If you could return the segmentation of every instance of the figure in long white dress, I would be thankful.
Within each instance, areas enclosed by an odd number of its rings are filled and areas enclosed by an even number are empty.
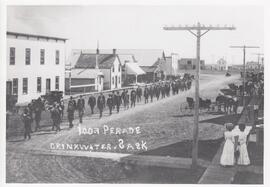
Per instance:
[[[239,129],[240,131],[238,133],[238,143],[239,157],[237,161],[237,164],[240,165],[249,165],[250,163],[250,161],[247,149],[247,138],[249,133],[250,132],[245,130],[245,124],[239,124]]]
[[[228,123],[224,125],[226,126],[226,131],[224,133],[225,142],[224,144],[223,151],[221,156],[220,163],[223,166],[233,166],[235,162],[234,152],[235,150],[235,139],[233,131],[232,133],[233,127],[234,127],[232,123]]]

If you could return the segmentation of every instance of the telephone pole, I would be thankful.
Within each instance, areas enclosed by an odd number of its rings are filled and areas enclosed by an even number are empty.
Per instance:
[[[243,49],[243,106],[245,109],[245,87],[246,71],[246,59],[245,61],[246,57],[246,48],[260,48],[257,46],[248,46],[245,45],[241,46],[230,46],[230,48],[239,48]]]
[[[197,25],[189,26],[188,25],[184,26],[179,26],[173,27],[175,26],[169,27],[166,26],[162,28],[165,30],[171,31],[182,30],[190,31],[189,32],[196,37],[197,41],[196,57],[197,57],[196,73],[195,80],[196,78],[195,85],[195,108],[194,119],[193,136],[192,157],[192,163],[191,168],[193,169],[197,169],[198,149],[198,133],[199,113],[199,84],[200,64],[200,41],[201,37],[211,30],[235,30],[234,26],[229,27],[225,26],[221,27],[217,26],[207,26],[201,25],[198,21]]]
[[[260,70],[261,69],[260,62],[261,56],[265,55],[262,53],[253,53],[253,54],[258,56],[258,69]]]

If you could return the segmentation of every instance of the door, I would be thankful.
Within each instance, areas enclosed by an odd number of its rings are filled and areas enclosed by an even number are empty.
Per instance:
[[[6,95],[12,95],[12,81],[7,81],[6,84]]]
[[[48,77],[48,79],[46,79],[46,93],[50,92],[51,90],[51,81]]]

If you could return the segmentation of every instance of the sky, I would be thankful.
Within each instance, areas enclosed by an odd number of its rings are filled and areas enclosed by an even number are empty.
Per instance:
[[[193,25],[199,22],[204,25],[235,26],[236,31],[211,31],[204,35],[201,40],[201,59],[205,60],[207,64],[215,63],[220,58],[225,58],[229,64],[242,64],[243,60],[243,53],[242,49],[233,49],[228,46],[235,45],[246,45],[259,46],[259,49],[247,49],[246,56],[247,61],[257,61],[258,59],[255,53],[263,53],[264,49],[264,16],[263,7],[257,6],[209,6],[203,5],[199,6],[177,5],[152,6],[142,5],[85,5],[83,6],[8,6],[7,11],[7,30],[10,31],[53,36],[68,38],[68,53],[73,49],[96,49],[98,40],[100,49],[164,49],[167,55],[173,52],[179,54],[180,58],[196,58],[196,38],[187,31],[168,31],[162,30],[163,26]]]

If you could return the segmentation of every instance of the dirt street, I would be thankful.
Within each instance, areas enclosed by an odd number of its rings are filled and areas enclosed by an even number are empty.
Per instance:
[[[68,144],[72,144],[85,145],[79,149],[85,149],[86,145],[93,147],[92,151],[103,152],[132,153],[140,152],[147,150],[154,149],[160,146],[185,140],[192,139],[193,117],[188,115],[184,117],[180,115],[180,104],[184,102],[187,96],[194,96],[194,82],[192,89],[174,96],[171,96],[165,99],[144,105],[140,104],[133,108],[110,116],[106,113],[104,118],[99,119],[97,115],[85,117],[84,121],[80,128],[84,128],[88,129],[88,134],[83,135],[79,135],[79,129],[77,125],[71,130],[67,130],[67,124],[62,124],[63,130],[57,134],[45,130],[34,134],[31,140],[27,141],[22,141],[20,137],[7,142],[7,182],[66,182],[70,181],[75,182],[99,182],[119,180],[124,176],[116,162],[99,159],[90,159],[90,162],[85,159],[79,159],[54,156],[35,155],[27,154],[36,149],[45,151],[50,151],[53,149],[64,151],[62,148]],[[241,76],[235,75],[228,77],[221,75],[212,75],[209,74],[201,76],[200,96],[205,99],[211,98],[213,102],[220,89],[226,87],[227,84],[238,80]],[[223,136],[223,126],[210,123],[200,123],[199,128],[199,138],[202,140],[217,139]],[[213,115],[207,114],[200,116],[200,120],[213,118]],[[140,133],[133,131],[128,133],[128,127],[135,129],[139,127]],[[94,128],[98,129],[99,133],[93,134]],[[23,153],[16,153],[16,150],[23,150]],[[76,119],[74,124],[79,124]],[[110,143],[110,149],[107,147]],[[96,144],[99,145],[98,149]]]

